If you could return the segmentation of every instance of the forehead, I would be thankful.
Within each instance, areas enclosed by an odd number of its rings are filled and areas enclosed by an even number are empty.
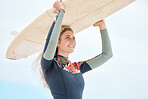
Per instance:
[[[67,35],[74,36],[74,33],[72,31],[68,30],[66,31],[61,35],[66,36]]]

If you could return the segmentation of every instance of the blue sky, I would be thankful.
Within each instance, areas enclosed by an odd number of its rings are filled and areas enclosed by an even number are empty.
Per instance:
[[[137,0],[137,1],[122,9],[114,14],[110,16],[105,19],[107,27],[111,41],[113,53],[113,57],[107,62],[101,66],[83,75],[85,80],[85,86],[83,94],[83,99],[144,99],[148,99],[148,65],[148,43],[148,24],[147,26],[148,19],[148,0]],[[52,99],[52,97],[49,90],[43,88],[40,82],[39,77],[39,73],[34,72],[32,68],[32,64],[38,55],[38,53],[25,59],[17,60],[9,60],[5,58],[7,48],[11,42],[15,38],[9,33],[14,30],[19,32],[27,25],[38,16],[52,6],[54,0],[22,0],[24,1],[16,0],[1,0],[0,3],[0,39],[0,56],[1,54],[0,61],[0,99],[33,99],[31,98],[40,99]],[[81,32],[75,35],[77,44],[75,51],[70,55],[69,59],[72,61],[76,61],[85,60],[93,57],[101,53],[101,40],[100,36],[99,29],[92,26]]]

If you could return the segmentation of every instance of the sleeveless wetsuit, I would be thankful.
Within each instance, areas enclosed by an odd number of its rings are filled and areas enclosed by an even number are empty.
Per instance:
[[[55,99],[82,99],[82,97],[84,86],[84,81],[83,76],[82,74],[97,67],[101,65],[111,58],[112,57],[112,53],[111,46],[108,34],[107,29],[101,30],[100,31],[102,39],[102,53],[88,60],[84,61],[77,62],[71,63],[72,62],[68,60],[68,57],[65,57],[61,55],[54,56],[56,49],[60,33],[64,12],[63,10],[59,10],[59,12],[56,16],[50,29],[47,37],[41,61],[41,65],[44,75],[46,81],[54,98]]]

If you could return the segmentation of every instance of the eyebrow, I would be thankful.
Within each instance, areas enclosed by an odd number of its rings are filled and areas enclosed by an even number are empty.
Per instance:
[[[71,35],[67,35],[64,37],[69,36]],[[73,37],[75,37],[74,35]]]
[[[71,35],[67,35],[65,36],[69,36]]]

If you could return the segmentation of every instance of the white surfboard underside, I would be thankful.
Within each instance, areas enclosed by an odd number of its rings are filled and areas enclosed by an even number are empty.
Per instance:
[[[87,28],[96,22],[101,20],[111,15],[119,10],[124,7],[136,0],[64,0],[63,3],[65,7],[65,11],[63,22],[62,24],[65,25],[70,25],[74,32],[75,33],[77,33]],[[38,52],[43,51],[43,49],[48,32],[55,16],[54,12],[53,14],[54,8],[50,8],[50,9],[46,11],[38,17],[19,33],[11,43],[8,48],[6,54],[6,58],[15,60],[18,59],[25,58]]]

